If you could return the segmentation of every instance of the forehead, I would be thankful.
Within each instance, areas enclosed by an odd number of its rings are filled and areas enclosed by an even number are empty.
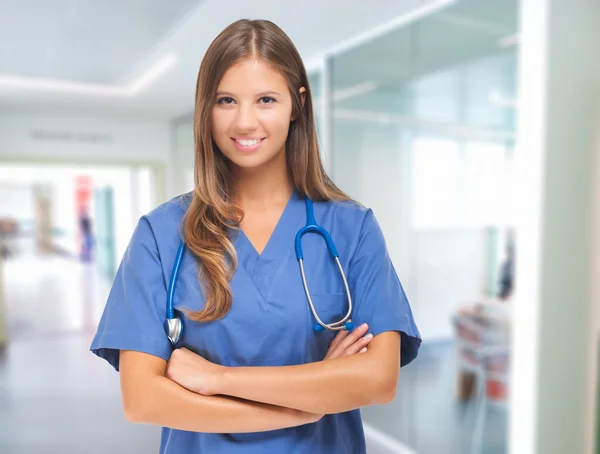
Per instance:
[[[286,79],[277,69],[260,59],[245,59],[233,65],[226,71],[219,84],[218,90],[238,94],[253,94],[268,91],[276,91],[283,94],[288,92],[288,87]]]

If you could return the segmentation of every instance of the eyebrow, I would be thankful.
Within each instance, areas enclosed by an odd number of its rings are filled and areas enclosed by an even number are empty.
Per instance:
[[[262,92],[255,95],[256,97],[260,97],[274,94],[277,95],[282,96],[281,93],[274,91],[264,91],[266,92]],[[223,91],[218,91],[215,96],[229,96],[234,97],[235,95],[229,92]]]

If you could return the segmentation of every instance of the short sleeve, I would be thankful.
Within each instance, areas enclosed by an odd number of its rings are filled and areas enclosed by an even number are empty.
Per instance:
[[[118,270],[114,281],[95,336],[89,349],[98,356],[105,359],[119,371],[119,350],[132,350],[147,353],[168,360],[172,351],[171,345],[164,331],[163,324],[165,316],[167,295],[165,281],[162,274],[160,259],[156,242],[150,223],[146,217],[142,217],[137,225]]]
[[[401,366],[406,365],[416,358],[421,342],[421,336],[415,323],[411,309],[403,288],[391,261],[381,229],[372,211],[368,210],[363,222],[357,246],[349,266],[349,283],[354,305],[352,320],[356,326],[366,322],[369,326],[369,332],[375,336],[386,331],[398,331],[401,335]]]

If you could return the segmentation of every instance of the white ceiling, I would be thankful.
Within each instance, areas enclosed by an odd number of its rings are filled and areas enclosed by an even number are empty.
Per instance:
[[[126,85],[131,83],[155,63],[168,55],[176,55],[177,63],[169,71],[135,96],[112,96],[37,90],[20,87],[0,87],[0,112],[36,112],[87,115],[137,116],[170,119],[192,111],[197,70],[203,55],[210,42],[228,24],[240,18],[263,18],[272,20],[284,29],[292,39],[309,66],[324,52],[399,16],[436,5],[445,6],[453,0],[305,0],[298,2],[286,0],[0,0],[0,76],[19,76],[38,77],[66,82]]]
[[[169,31],[173,29],[185,15],[200,4],[203,0],[152,0],[150,9],[147,0],[4,0],[0,5],[0,74],[46,78],[87,83],[108,84],[118,83],[146,56],[151,55],[155,47],[167,38]]]

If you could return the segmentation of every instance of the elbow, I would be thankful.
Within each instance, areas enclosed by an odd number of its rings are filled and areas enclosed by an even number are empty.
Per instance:
[[[395,383],[394,382],[393,386],[389,385],[382,388],[382,391],[380,397],[379,395],[380,403],[383,404],[388,404],[392,402],[395,398],[396,394],[396,390],[397,388]]]
[[[131,423],[139,423],[141,422],[138,414],[130,408],[126,406],[124,406],[124,415],[126,420]]]
[[[133,423],[142,423],[146,422],[145,411],[141,407],[141,406],[124,398],[123,401],[123,405],[124,415],[127,421]]]
[[[162,380],[166,380],[164,374],[166,363],[163,359],[137,352],[123,351],[120,356],[119,366],[122,404],[125,418],[132,423],[153,423],[160,414],[158,410],[164,393],[161,386]]]
[[[122,395],[124,415],[127,421],[138,424],[152,424],[153,419],[152,399],[148,399],[140,398],[143,396],[127,395]]]
[[[363,359],[364,363],[361,369],[367,374],[371,383],[371,398],[374,404],[387,404],[391,402],[395,399],[400,373],[400,336],[396,333],[382,333],[374,338],[369,347],[369,351],[364,354]]]
[[[374,404],[388,404],[392,402],[395,398],[397,389],[398,379],[397,373],[393,375],[387,374],[381,374],[375,381],[374,389],[376,390],[374,398]]]

